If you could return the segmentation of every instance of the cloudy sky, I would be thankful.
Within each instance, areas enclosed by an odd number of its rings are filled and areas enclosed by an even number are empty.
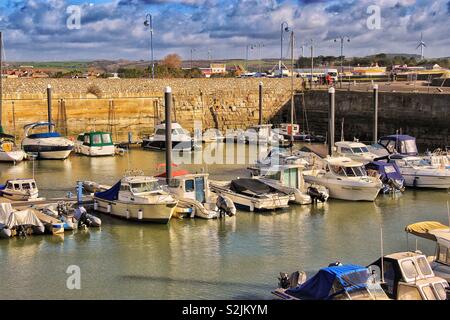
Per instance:
[[[159,58],[174,51],[189,60],[190,49],[194,48],[194,59],[206,59],[210,49],[212,58],[245,58],[247,44],[263,43],[261,52],[262,57],[280,57],[280,25],[285,20],[296,33],[296,55],[301,53],[301,45],[314,39],[315,54],[339,55],[339,45],[332,40],[341,35],[350,37],[351,41],[345,44],[344,55],[349,56],[360,56],[383,52],[390,53],[421,53],[416,48],[422,32],[426,45],[425,57],[450,56],[450,0],[258,0],[47,0],[0,0],[0,28],[3,32],[7,59],[15,61],[36,60],[40,61],[94,59],[116,59],[149,60],[149,31],[143,24],[146,13],[152,13],[154,24],[154,39],[155,57]],[[69,7],[74,5],[79,6],[81,15],[80,28],[75,28]],[[250,58],[258,58],[259,50],[249,50]],[[288,51],[288,37],[286,33],[284,51]]]

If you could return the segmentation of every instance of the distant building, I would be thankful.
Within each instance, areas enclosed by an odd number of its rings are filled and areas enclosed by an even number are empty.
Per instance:
[[[226,69],[226,64],[222,64],[214,63],[215,64],[210,64],[210,68],[209,69],[211,70],[211,74],[225,74],[227,72]]]
[[[199,68],[203,76],[207,77],[205,78],[210,78],[212,74],[212,72],[211,68]]]

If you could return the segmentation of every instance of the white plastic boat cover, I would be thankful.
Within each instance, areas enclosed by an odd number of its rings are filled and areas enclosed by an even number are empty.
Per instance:
[[[27,225],[34,226],[43,227],[43,225],[36,215],[32,209],[27,209],[19,211],[16,211],[12,208],[10,203],[2,203],[0,206],[0,222],[6,226],[10,229],[22,225]]]

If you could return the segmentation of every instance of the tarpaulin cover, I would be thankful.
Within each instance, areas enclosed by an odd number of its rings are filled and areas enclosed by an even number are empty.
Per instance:
[[[334,295],[331,291],[336,280],[337,280],[341,287],[340,289],[349,291],[355,288],[365,287],[369,275],[367,268],[357,265],[349,265],[335,266],[320,269],[314,276],[301,285],[295,288],[287,290],[286,293],[291,294],[297,297],[305,299],[323,300],[330,299]]]
[[[450,227],[444,225],[439,222],[433,221],[422,221],[424,222],[420,222],[412,224],[411,224],[405,227],[405,231],[420,237],[435,241],[437,240],[435,235],[429,232],[431,232],[437,230],[448,230],[449,228]]]
[[[370,169],[375,170],[381,175],[382,180],[388,179],[399,180],[404,181],[404,179],[400,172],[399,168],[398,167],[395,163],[388,163],[381,161],[373,161],[367,164],[366,165],[366,169]]]
[[[33,209],[27,209],[19,211],[16,211],[12,208],[10,203],[0,203],[0,223],[7,226],[10,229],[22,225],[27,225],[43,227],[43,225],[34,213]]]
[[[250,191],[255,194],[260,195],[261,195],[273,192],[274,189],[267,185],[262,182],[255,179],[245,178],[241,179],[236,179],[231,181],[230,189],[233,191],[240,193],[247,191]]]
[[[96,192],[94,195],[94,196],[104,200],[113,201],[118,199],[118,195],[120,190],[121,185],[121,181],[119,181],[109,189],[105,191],[101,192]]]

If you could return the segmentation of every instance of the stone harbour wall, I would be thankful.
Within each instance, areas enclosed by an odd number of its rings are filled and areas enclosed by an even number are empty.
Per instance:
[[[217,128],[224,131],[228,129],[245,128],[258,122],[258,90],[260,79],[91,79],[6,79],[4,83],[3,106],[3,125],[6,132],[16,135],[20,141],[23,135],[23,126],[29,123],[47,120],[47,106],[46,89],[49,84],[52,88],[52,119],[57,125],[57,130],[70,136],[75,136],[81,132],[89,130],[103,130],[112,131],[117,141],[127,141],[128,131],[133,134],[134,139],[153,132],[155,125],[164,119],[164,87],[171,86],[173,94],[173,107],[172,119],[177,121],[186,129],[192,131],[194,126],[194,120],[201,121],[203,128]],[[263,98],[264,102],[263,119],[267,122],[290,97],[291,79],[262,79],[264,88]],[[294,84],[296,89],[300,88],[301,80],[296,78]]]

